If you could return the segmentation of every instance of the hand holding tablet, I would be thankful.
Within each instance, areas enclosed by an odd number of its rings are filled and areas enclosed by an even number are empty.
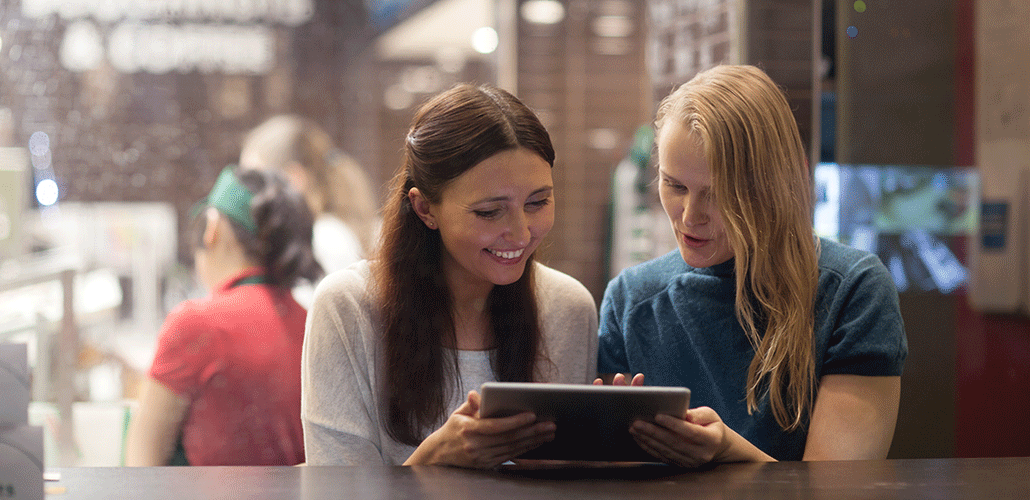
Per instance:
[[[634,420],[653,422],[656,415],[664,414],[682,418],[689,407],[690,391],[686,388],[628,386],[495,382],[487,382],[482,385],[480,415],[487,418],[509,416],[528,411],[534,413],[539,421],[551,421],[556,423],[555,439],[519,457],[530,459],[606,461],[632,461],[655,462],[659,460],[642,450],[628,432]]]

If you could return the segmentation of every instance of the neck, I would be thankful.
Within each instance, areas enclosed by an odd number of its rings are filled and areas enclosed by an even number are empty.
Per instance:
[[[211,289],[231,278],[239,274],[245,270],[260,265],[239,253],[225,253],[211,259],[209,269],[207,286]]]
[[[452,313],[455,329],[455,348],[461,350],[483,350],[491,348],[493,343],[492,335],[490,331],[490,320],[487,308],[487,297],[495,285],[487,282],[464,279],[467,275],[463,270],[455,272],[453,266],[444,265],[452,300]]]

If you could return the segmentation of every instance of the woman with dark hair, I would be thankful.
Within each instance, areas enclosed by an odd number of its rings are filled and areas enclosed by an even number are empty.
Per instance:
[[[130,426],[126,465],[293,465],[305,461],[300,416],[300,362],[306,312],[292,297],[290,289],[298,279],[316,280],[322,272],[311,250],[312,216],[302,197],[277,174],[255,171],[236,173],[229,167],[223,170],[207,198],[200,205],[193,226],[196,271],[200,280],[212,293],[203,299],[185,301],[169,313],[159,334],[157,351],[143,388],[140,404]]]
[[[431,99],[416,113],[406,139],[404,162],[394,179],[385,210],[382,237],[375,258],[330,275],[318,286],[306,334],[302,377],[304,394],[302,414],[309,464],[448,464],[469,467],[493,467],[554,438],[554,423],[536,422],[531,413],[489,420],[478,416],[478,386],[485,381],[532,381],[588,383],[596,376],[596,305],[590,293],[575,279],[533,261],[534,253],[554,223],[554,197],[551,171],[555,157],[549,136],[533,112],[508,92],[489,86],[459,85]]]

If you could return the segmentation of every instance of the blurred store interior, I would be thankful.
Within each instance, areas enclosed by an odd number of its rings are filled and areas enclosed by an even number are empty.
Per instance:
[[[1030,4],[1005,0],[949,0],[938,2],[871,0],[285,0],[210,2],[203,0],[4,0],[0,13],[0,342],[26,342],[32,371],[31,420],[45,429],[47,466],[113,466],[123,461],[125,429],[163,317],[179,301],[204,294],[194,275],[186,232],[191,206],[205,195],[223,166],[238,162],[243,134],[269,116],[288,112],[310,117],[329,131],[338,146],[357,160],[372,180],[377,200],[400,160],[401,144],[413,112],[425,98],[458,82],[490,82],[510,90],[539,113],[555,144],[556,223],[538,258],[581,280],[600,301],[606,281],[621,269],[675,248],[653,189],[649,127],[657,100],[698,71],[719,63],[758,64],[786,89],[809,151],[819,200],[814,216],[818,233],[877,253],[894,276],[901,296],[910,352],[903,379],[901,410],[891,458],[1005,456],[1030,455],[1030,306],[1027,186],[1030,148]]]

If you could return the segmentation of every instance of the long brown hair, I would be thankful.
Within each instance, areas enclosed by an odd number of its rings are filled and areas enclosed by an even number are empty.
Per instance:
[[[814,309],[818,283],[818,244],[812,228],[813,184],[798,129],[783,91],[761,70],[752,66],[718,66],[695,76],[664,99],[657,114],[656,127],[659,131],[667,119],[680,121],[700,143],[712,174],[712,187],[734,251],[736,284],[735,312],[755,349],[747,380],[747,402],[749,413],[757,409],[759,400],[768,395],[774,417],[784,430],[798,429],[812,406],[815,395],[815,375],[813,345]]]
[[[416,214],[407,194],[415,186],[431,203],[438,203],[445,188],[455,179],[484,160],[500,152],[522,147],[534,152],[553,167],[555,155],[548,133],[533,112],[510,93],[492,86],[460,84],[430,99],[415,115],[405,141],[404,160],[392,182],[385,207],[381,241],[372,268],[384,336],[384,392],[387,406],[386,425],[389,434],[399,441],[413,446],[422,442],[424,430],[444,417],[450,389],[458,379],[456,352],[444,350],[443,345],[455,345],[455,329],[452,313],[452,296],[442,272],[443,245],[438,232],[428,229]],[[498,381],[532,381],[542,344],[533,285],[533,257],[529,256],[523,276],[511,285],[494,286],[487,299],[495,350],[491,362]]]

